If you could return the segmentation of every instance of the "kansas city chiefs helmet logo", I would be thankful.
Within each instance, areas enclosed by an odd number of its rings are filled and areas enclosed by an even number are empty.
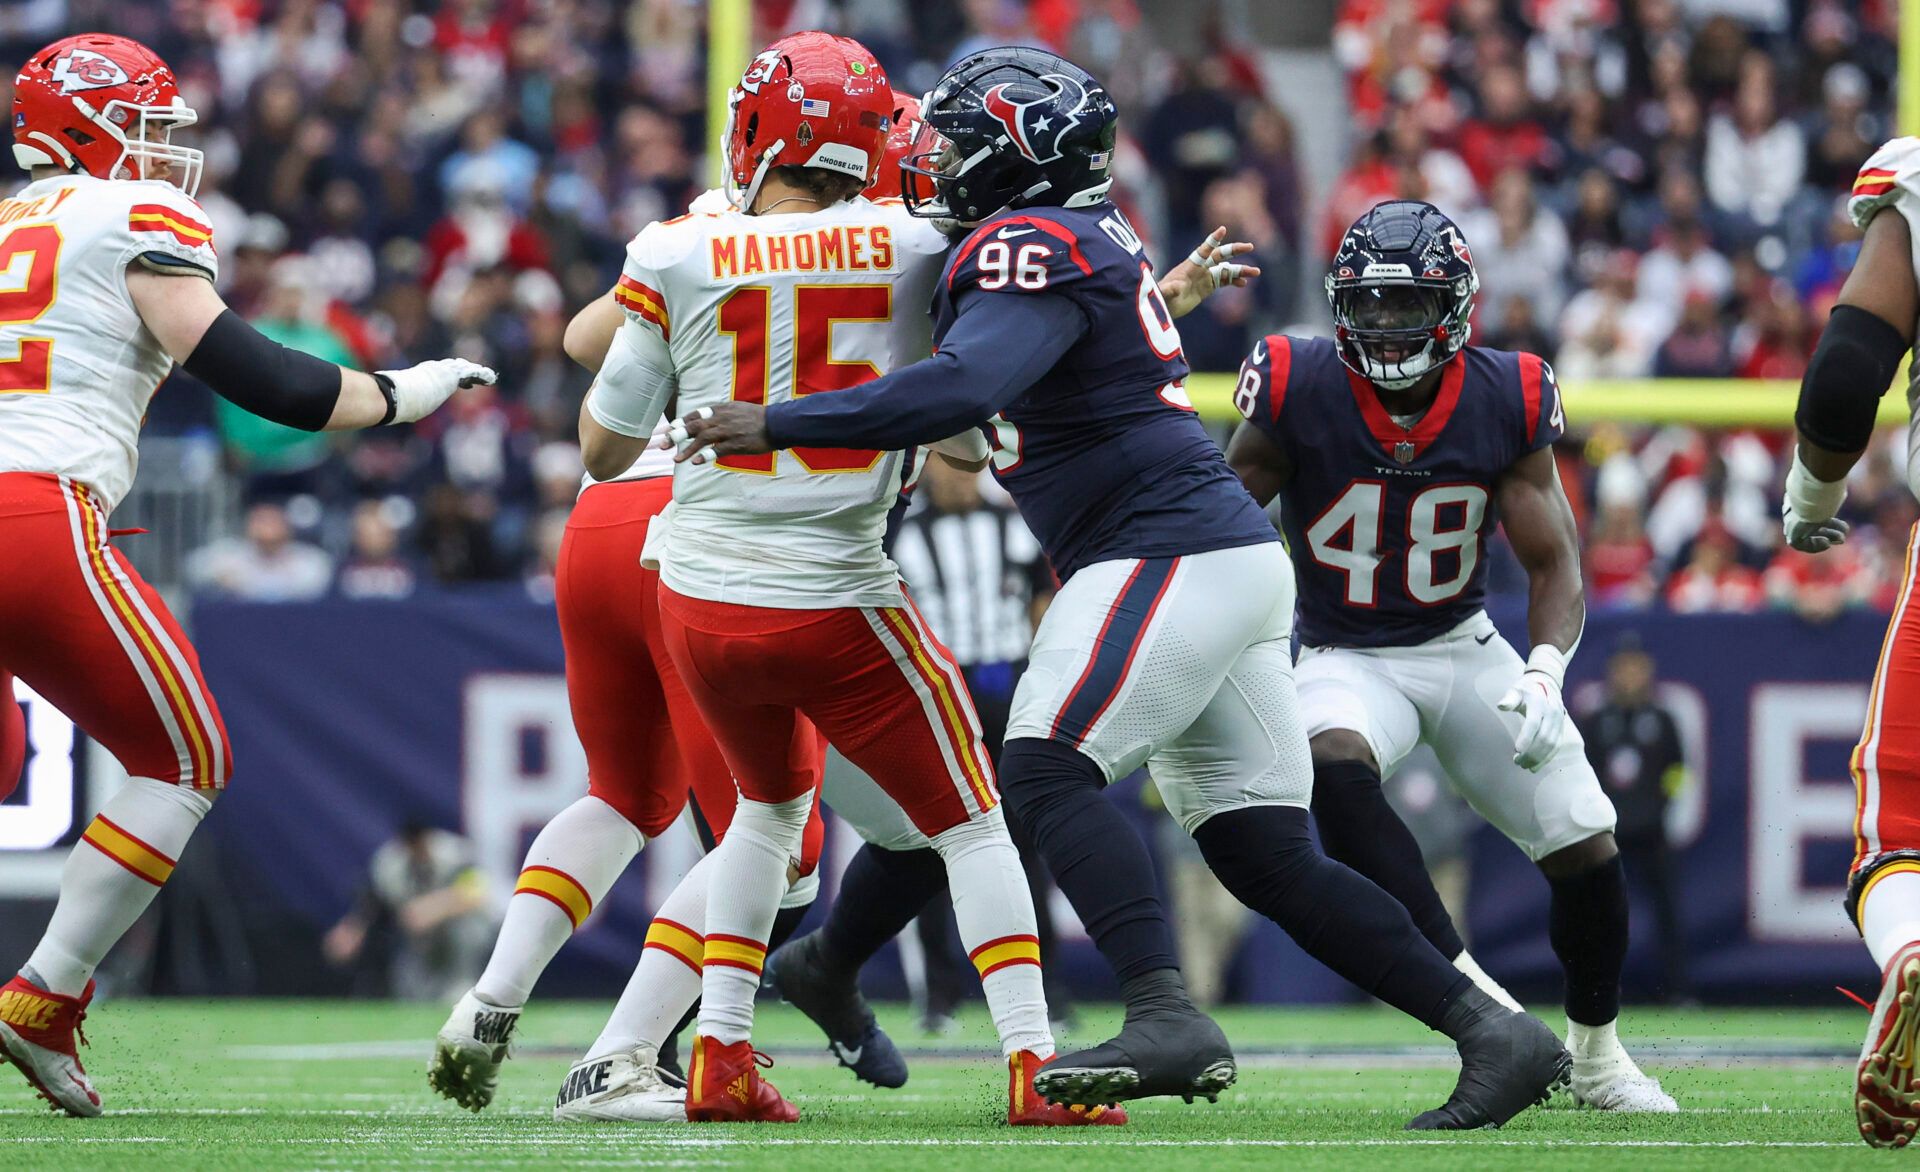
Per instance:
[[[1049,163],[1064,157],[1060,145],[1067,132],[1078,125],[1089,96],[1086,90],[1077,80],[1062,74],[1047,74],[1038,80],[1052,87],[1053,92],[1018,100],[1008,94],[1009,84],[996,85],[985,94],[982,103],[984,111],[1006,128],[1009,138],[1024,157],[1037,164]],[[1057,103],[1053,101],[1055,94],[1062,100]]]
[[[121,65],[105,55],[85,49],[75,49],[56,61],[51,73],[52,79],[60,84],[62,95],[127,83],[131,79]]]

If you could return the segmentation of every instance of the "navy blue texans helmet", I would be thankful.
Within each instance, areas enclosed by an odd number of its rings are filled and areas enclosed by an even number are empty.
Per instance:
[[[1480,284],[1467,243],[1456,224],[1433,205],[1421,201],[1396,200],[1379,203],[1353,223],[1344,236],[1324,282],[1335,320],[1337,349],[1345,365],[1378,386],[1403,390],[1452,359],[1469,342],[1474,298]]]
[[[1030,206],[1088,207],[1107,198],[1119,111],[1106,91],[1087,71],[1052,53],[1029,47],[997,47],[968,56],[949,69],[923,99],[920,138],[901,164],[902,192],[908,210],[918,216],[974,223],[1003,209]]]

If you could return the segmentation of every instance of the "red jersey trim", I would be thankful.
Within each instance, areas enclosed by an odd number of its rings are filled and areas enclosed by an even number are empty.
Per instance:
[[[1395,422],[1382,404],[1372,384],[1349,368],[1346,372],[1356,403],[1372,434],[1385,453],[1391,456],[1399,443],[1412,443],[1415,459],[1424,452],[1445,428],[1457,406],[1465,376],[1464,356],[1458,356],[1444,368],[1437,395],[1422,419],[1411,430],[1403,429]]]

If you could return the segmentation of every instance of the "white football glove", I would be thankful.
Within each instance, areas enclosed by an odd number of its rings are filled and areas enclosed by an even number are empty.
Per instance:
[[[1521,713],[1522,723],[1514,741],[1515,750],[1514,763],[1530,771],[1538,771],[1554,753],[1562,738],[1569,718],[1562,693],[1566,656],[1548,643],[1533,648],[1521,679],[1497,704],[1500,711]]]
[[[1820,480],[1802,463],[1797,445],[1787,479],[1782,509],[1785,538],[1791,547],[1802,552],[1819,553],[1845,542],[1850,526],[1835,516],[1848,495],[1846,481],[1830,482]]]
[[[461,359],[439,359],[421,363],[409,368],[375,372],[391,382],[396,412],[391,422],[396,424],[414,422],[433,412],[458,390],[471,385],[496,383],[499,377],[493,369]]]

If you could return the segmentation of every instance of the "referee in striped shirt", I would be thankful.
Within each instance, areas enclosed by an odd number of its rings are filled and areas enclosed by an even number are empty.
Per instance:
[[[905,516],[892,540],[891,554],[933,633],[952,651],[975,703],[987,748],[998,763],[1015,685],[1024,668],[1035,628],[1056,588],[1056,581],[1036,539],[1012,504],[984,497],[981,476],[934,458],[926,463],[920,505]],[[927,961],[927,1024],[936,1029],[978,979],[958,946],[950,905],[940,900],[917,919]],[[1055,938],[1049,907],[1050,877],[1014,820],[1008,820],[1034,894],[1038,936],[1044,958],[1052,958]],[[1047,989],[1049,1008],[1056,1020],[1066,1016],[1065,991]]]

